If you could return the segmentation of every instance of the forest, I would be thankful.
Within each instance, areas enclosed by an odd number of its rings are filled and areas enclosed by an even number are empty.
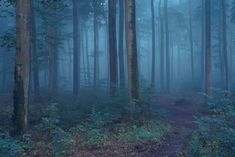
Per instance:
[[[235,157],[235,0],[0,0],[0,157]]]

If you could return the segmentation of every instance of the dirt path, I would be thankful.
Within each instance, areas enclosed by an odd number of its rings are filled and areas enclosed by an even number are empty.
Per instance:
[[[143,157],[178,157],[178,155],[182,153],[185,149],[186,140],[186,136],[194,129],[196,128],[195,120],[194,116],[199,116],[199,108],[198,106],[194,104],[195,105],[185,103],[181,104],[176,104],[175,102],[182,98],[169,96],[167,97],[161,97],[157,98],[157,107],[167,110],[166,117],[166,118],[172,125],[174,130],[172,134],[168,136],[160,147],[155,150],[153,150]]]

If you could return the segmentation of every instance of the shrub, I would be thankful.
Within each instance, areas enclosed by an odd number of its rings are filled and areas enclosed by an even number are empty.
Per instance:
[[[52,142],[53,144],[53,149],[56,157],[65,156],[66,156],[73,152],[73,147],[74,149],[75,142],[69,133],[65,132],[63,129],[59,128],[58,128],[54,130],[52,134],[53,134]]]
[[[86,143],[88,146],[89,147],[94,148],[98,148],[104,146],[106,141],[108,137],[105,133],[102,133],[102,131],[97,129],[96,129],[89,131],[87,134],[86,139]]]
[[[21,157],[25,156],[26,152],[33,148],[33,144],[32,146],[31,136],[29,135],[23,135],[21,139],[16,139],[7,134],[5,134],[0,128],[0,136],[1,134],[0,143],[0,156],[5,157]]]
[[[191,157],[235,157],[235,136],[234,123],[235,107],[231,100],[226,97],[225,96],[226,91],[222,91],[214,88],[215,93],[215,97],[213,97],[207,105],[207,113],[210,113],[206,116],[204,116],[197,121],[198,126],[197,130],[193,132],[192,136],[190,138],[189,147],[189,151],[188,156]]]
[[[146,121],[148,122],[143,122],[145,123],[141,126],[138,126],[134,125],[131,127],[127,129],[125,128],[124,127],[119,130],[119,134],[118,139],[122,141],[129,142],[153,142],[160,143],[162,139],[165,135],[171,131],[171,127],[167,124],[159,121]]]
[[[235,153],[235,133],[234,129],[229,126],[224,120],[216,118],[203,118],[198,121],[198,123],[199,127],[197,131],[194,132],[191,138],[190,143],[190,151],[189,156],[196,157],[234,157]]]

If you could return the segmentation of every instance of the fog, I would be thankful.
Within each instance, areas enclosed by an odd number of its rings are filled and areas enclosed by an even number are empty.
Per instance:
[[[185,156],[199,157],[202,150],[194,150],[199,154],[191,153],[191,148],[180,147],[180,151],[169,154],[169,148],[180,143],[188,143],[183,129],[189,129],[190,135],[194,136],[193,131],[196,127],[200,132],[200,126],[195,123],[195,117],[221,117],[225,116],[225,123],[233,129],[230,125],[233,121],[227,113],[232,113],[234,108],[235,74],[235,37],[235,0],[66,0],[0,0],[0,104],[1,108],[0,113],[0,155],[8,156],[12,146],[6,150],[1,143],[2,134],[8,134],[18,141],[21,135],[29,134],[33,144],[40,141],[35,135],[53,140],[55,134],[45,135],[40,129],[56,131],[59,127],[74,143],[61,143],[71,145],[71,152],[61,152],[57,148],[38,146],[31,149],[27,148],[22,152],[14,152],[23,156],[45,156],[44,148],[50,156],[92,156],[98,152],[106,156],[121,156],[125,151],[119,146],[124,145],[134,153],[127,153],[127,157],[136,156],[157,156],[161,157],[184,152]],[[124,143],[114,143],[118,131],[110,130],[107,126],[120,129],[119,122],[124,132],[144,127],[151,121],[162,123],[164,135],[159,135],[158,141],[163,141],[166,136],[166,141],[151,154],[146,150],[157,147],[147,139],[133,139]],[[233,148],[228,146],[229,155],[222,155],[218,153],[211,156],[229,157],[234,155]],[[69,132],[71,128],[75,129],[78,125],[82,126],[76,134]],[[170,136],[177,129],[181,133],[175,137]],[[156,135],[149,129],[150,138],[155,139]],[[99,143],[95,151],[88,148]],[[78,150],[73,147],[84,147],[84,150]],[[79,144],[77,137],[81,137],[83,141]],[[87,134],[81,130],[85,128],[89,130]],[[46,140],[44,144],[48,145],[52,140]],[[174,143],[167,144],[171,137]],[[129,135],[125,134],[125,139],[130,139]],[[182,119],[190,119],[186,122],[181,122]],[[108,130],[109,135],[101,134]],[[210,141],[205,141],[206,145],[210,145]],[[101,135],[93,138],[93,134]],[[211,103],[214,108],[209,110]],[[39,131],[35,128],[41,125]],[[44,125],[46,119],[48,127]],[[104,140],[109,147],[105,147]],[[209,130],[208,134],[215,133]],[[182,134],[183,139],[178,140]],[[230,141],[232,146],[235,141]],[[221,153],[226,148],[221,148]],[[105,117],[110,121],[104,121]],[[97,123],[103,123],[97,127]],[[179,129],[176,125],[182,125]],[[133,133],[133,137],[139,136]],[[212,140],[216,137],[208,137]],[[220,147],[220,143],[214,147]],[[53,128],[48,128],[49,124]]]

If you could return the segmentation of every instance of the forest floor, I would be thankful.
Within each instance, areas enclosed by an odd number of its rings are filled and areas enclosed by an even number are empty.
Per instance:
[[[169,95],[159,95],[152,100],[151,108],[156,112],[159,117],[153,117],[153,121],[157,123],[157,134],[159,141],[157,142],[140,142],[122,141],[119,135],[119,130],[123,129],[127,131],[133,127],[132,124],[115,122],[114,124],[95,128],[90,128],[91,125],[72,125],[73,124],[87,124],[85,123],[71,122],[71,119],[81,119],[77,115],[82,114],[77,111],[84,111],[84,106],[77,106],[83,109],[75,108],[77,104],[75,101],[75,106],[71,104],[71,108],[66,104],[70,104],[66,101],[65,106],[61,101],[61,108],[58,109],[63,112],[59,114],[63,119],[68,118],[68,123],[72,126],[63,125],[64,121],[62,124],[54,126],[53,119],[57,120],[57,115],[47,118],[47,117],[41,122],[41,118],[43,114],[53,115],[57,111],[56,104],[49,105],[49,108],[44,109],[48,104],[44,104],[32,105],[31,116],[31,129],[29,133],[31,140],[37,147],[28,150],[29,156],[41,157],[42,156],[49,156],[51,157],[54,152],[63,150],[68,147],[68,152],[72,147],[72,153],[68,156],[75,157],[111,157],[109,156],[118,157],[184,157],[184,153],[187,149],[187,144],[190,135],[197,127],[196,121],[195,117],[201,117],[203,110],[201,103],[201,96],[193,94],[192,95],[188,94],[184,95],[171,94]],[[0,110],[0,128],[2,127],[7,130],[10,128],[9,123],[11,116],[10,117],[12,110],[10,104]],[[87,142],[94,143],[105,142],[104,146],[97,149],[87,147]],[[125,139],[132,137],[132,134],[124,132],[121,134]],[[99,114],[92,118],[96,121],[92,125],[99,123],[100,115]],[[141,132],[146,134],[146,131],[142,128],[132,133],[137,133]],[[81,133],[76,131],[76,130],[87,130]],[[169,131],[165,128],[169,125],[170,127]],[[50,131],[45,132],[44,129],[48,129],[48,126]],[[75,132],[70,129],[75,128]],[[105,100],[99,100],[103,103]],[[74,142],[70,143],[70,141],[76,141]],[[113,104],[115,106],[119,106],[114,104]],[[53,142],[55,146],[52,145]]]
[[[165,118],[171,124],[173,128],[173,132],[165,138],[164,142],[158,147],[157,148],[152,150],[148,153],[143,156],[144,157],[179,157],[184,156],[184,153],[187,149],[187,145],[188,137],[192,131],[196,129],[197,127],[196,122],[195,124],[196,119],[195,118],[200,116],[202,113],[202,106],[198,100],[200,100],[200,98],[194,96],[194,97],[188,99],[188,100],[181,96],[175,96],[169,95],[167,96],[160,96],[156,98],[156,101],[157,107],[166,110],[166,113],[164,114]]]

